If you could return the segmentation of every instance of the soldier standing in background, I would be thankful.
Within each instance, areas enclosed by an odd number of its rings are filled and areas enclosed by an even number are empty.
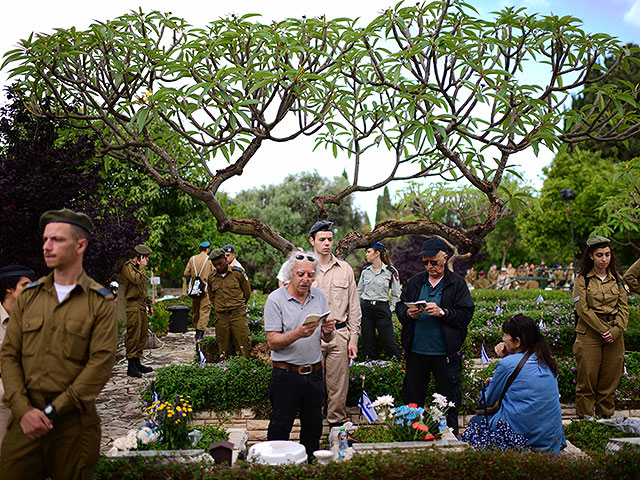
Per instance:
[[[147,291],[147,278],[144,267],[148,264],[149,255],[153,252],[147,245],[139,244],[134,249],[134,256],[123,265],[121,273],[121,281],[126,301],[126,327],[127,331],[126,348],[126,357],[128,361],[127,375],[132,377],[141,378],[142,374],[152,372],[153,368],[142,365],[141,360],[148,337],[148,316],[153,314],[153,307]]]
[[[238,267],[229,268],[226,258],[225,253],[222,249],[214,249],[210,256],[215,270],[209,278],[209,297],[214,306],[216,317],[216,334],[220,354],[224,357],[228,357],[231,352],[231,345],[233,340],[237,354],[249,358],[251,344],[246,305],[251,295],[250,285],[244,270]]]
[[[200,253],[191,257],[186,265],[183,276],[183,295],[189,295],[192,299],[192,313],[194,326],[196,330],[195,337],[196,344],[203,338],[205,330],[208,324],[211,310],[211,302],[207,294],[208,286],[208,279],[213,272],[213,267],[208,256],[210,249],[210,241],[204,241],[199,246]],[[191,292],[197,277],[202,284],[202,295],[194,296]]]

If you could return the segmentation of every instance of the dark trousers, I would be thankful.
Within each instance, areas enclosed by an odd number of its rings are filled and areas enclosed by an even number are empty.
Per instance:
[[[363,350],[366,357],[372,359],[378,359],[376,335],[376,330],[379,334],[382,345],[387,355],[391,356],[400,357],[400,353],[395,338],[391,311],[388,302],[378,302],[374,305],[365,300],[361,300],[362,319],[361,323],[362,341]]]
[[[305,447],[308,458],[312,458],[313,452],[319,449],[319,443],[322,432],[322,417],[321,410],[324,397],[324,386],[322,368],[307,375],[301,375],[297,373],[274,367],[272,371],[269,395],[272,408],[268,430],[268,440],[288,440],[296,414],[299,413],[301,429],[300,434],[300,443]]]
[[[448,426],[452,428],[454,434],[458,436],[458,408],[461,403],[461,386],[460,382],[461,368],[461,359],[459,355],[425,355],[409,352],[406,356],[406,368],[403,382],[402,397],[404,404],[415,403],[419,406],[424,406],[430,377],[433,372],[436,386],[436,392],[445,396],[447,400],[454,403],[455,407],[449,408],[446,417]],[[427,404],[431,404],[430,398]]]

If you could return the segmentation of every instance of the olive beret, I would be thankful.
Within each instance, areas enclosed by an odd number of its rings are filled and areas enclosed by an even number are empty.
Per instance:
[[[220,258],[225,258],[225,254],[224,250],[220,248],[216,248],[210,253],[209,258],[210,260],[214,260]]]
[[[68,223],[82,228],[89,233],[93,232],[95,227],[90,217],[83,213],[77,213],[69,209],[64,208],[60,210],[51,210],[44,213],[40,218],[39,226],[43,231],[47,224],[54,222]]]
[[[153,252],[152,251],[149,247],[143,244],[139,244],[134,247],[135,252],[141,255],[149,255]]]
[[[603,236],[598,235],[590,237],[587,241],[586,244],[590,247],[601,244],[609,244],[611,240]]]

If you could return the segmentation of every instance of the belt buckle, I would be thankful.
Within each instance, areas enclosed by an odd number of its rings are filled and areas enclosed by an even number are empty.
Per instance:
[[[298,373],[301,375],[308,375],[312,373],[313,371],[314,366],[312,365],[303,365],[298,367]]]
[[[377,302],[378,301],[372,300],[371,303],[374,307],[375,306]]]

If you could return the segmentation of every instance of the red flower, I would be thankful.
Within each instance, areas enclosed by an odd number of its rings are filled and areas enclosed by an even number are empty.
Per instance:
[[[418,422],[414,422],[412,425],[413,428],[419,431],[426,432],[430,431],[429,430],[427,425],[424,425]]]
[[[421,437],[425,440],[435,440],[435,438],[432,434],[428,434]]]
[[[418,407],[416,403],[410,403],[406,406],[408,406],[408,408],[417,409]]]

